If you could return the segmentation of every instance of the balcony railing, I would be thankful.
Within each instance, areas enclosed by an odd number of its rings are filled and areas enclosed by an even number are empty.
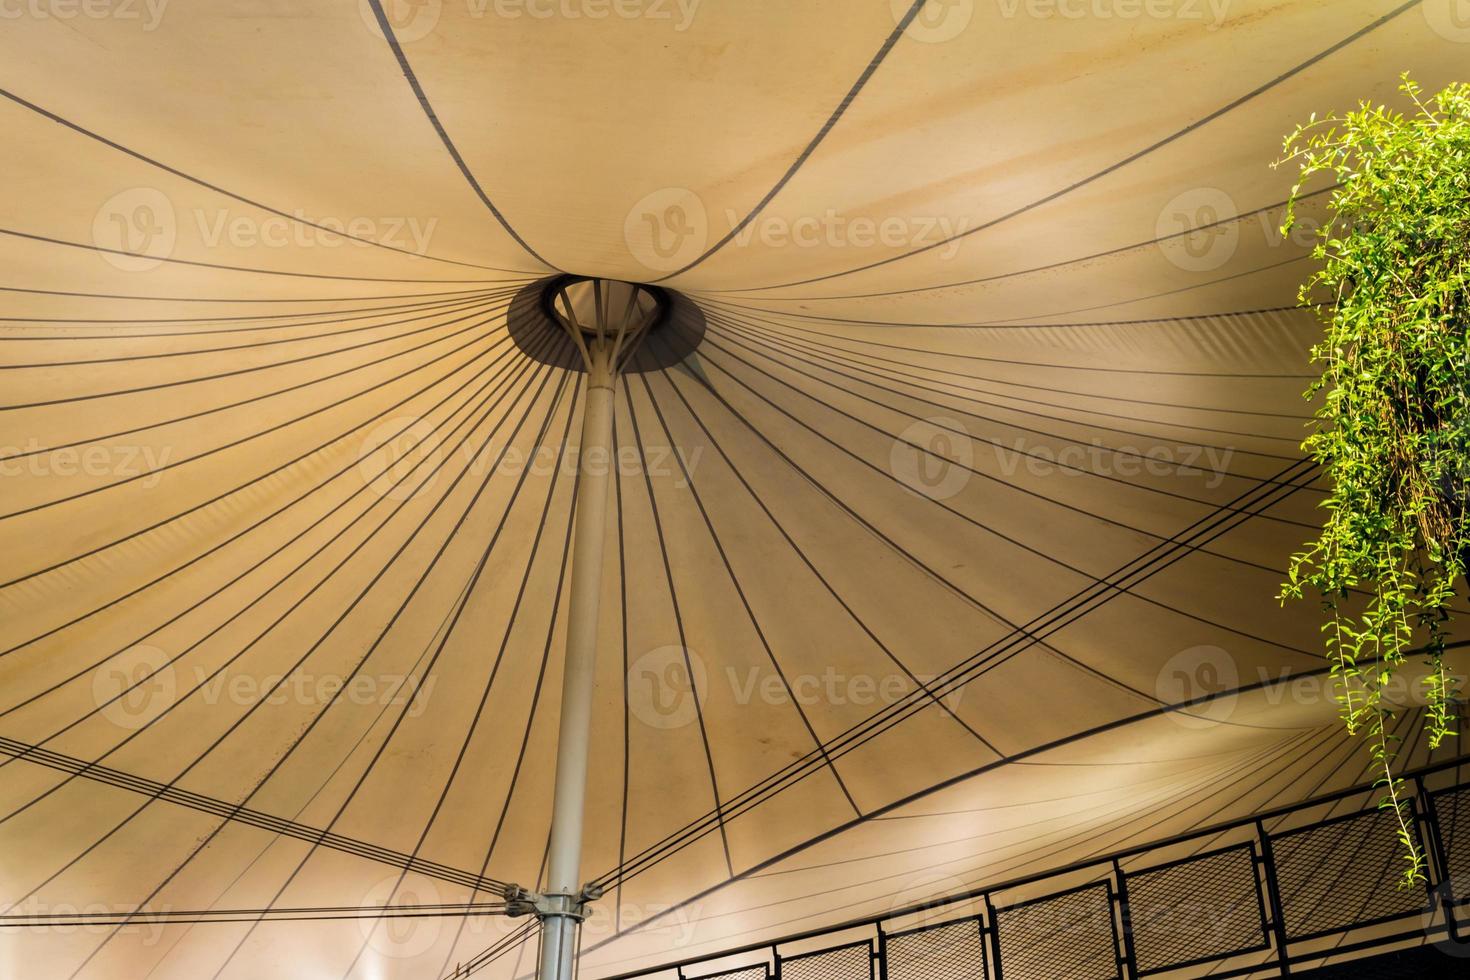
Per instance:
[[[1424,886],[1400,887],[1404,859],[1392,812],[1377,808],[1373,791],[1357,788],[1069,867],[818,931],[623,974],[612,980],[1120,980],[1297,976],[1315,966],[1410,946],[1439,945],[1449,976],[1469,965],[1470,937],[1470,759],[1460,759],[1411,774],[1413,823],[1429,863]]]

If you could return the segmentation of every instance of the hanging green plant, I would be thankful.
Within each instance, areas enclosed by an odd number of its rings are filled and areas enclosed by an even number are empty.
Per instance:
[[[1292,229],[1303,184],[1320,173],[1334,177],[1326,221],[1314,231],[1320,268],[1301,286],[1300,301],[1321,309],[1325,335],[1311,352],[1322,373],[1304,394],[1319,404],[1304,447],[1332,480],[1321,535],[1292,558],[1281,598],[1301,598],[1307,586],[1321,598],[1328,617],[1322,631],[1347,731],[1368,739],[1387,809],[1393,809],[1408,864],[1403,883],[1422,882],[1426,864],[1396,764],[1397,745],[1391,730],[1395,704],[1385,696],[1398,668],[1423,649],[1429,663],[1423,691],[1431,749],[1454,733],[1460,700],[1444,656],[1452,600],[1470,557],[1470,481],[1470,130],[1470,84],[1454,84],[1428,99],[1406,73],[1400,87],[1407,99],[1405,112],[1365,103],[1344,116],[1310,120],[1287,137],[1282,161],[1301,166],[1281,232]]]

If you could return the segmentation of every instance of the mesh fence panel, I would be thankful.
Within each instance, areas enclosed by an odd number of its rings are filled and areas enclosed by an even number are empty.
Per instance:
[[[1001,967],[1006,980],[1117,980],[1119,973],[1115,930],[1111,903],[1106,885],[1095,885],[1067,894],[997,911],[996,921]]]
[[[1267,943],[1263,927],[1262,898],[1250,848],[1239,848],[1128,876],[1127,883],[1131,922],[1139,969],[1155,971],[1215,956],[1224,956],[1262,948]]]
[[[1391,810],[1378,810],[1349,819],[1272,838],[1278,882],[1287,933],[1291,938],[1302,938],[1386,918],[1423,912],[1427,903],[1423,890],[1398,888],[1399,876],[1404,863],[1396,834],[1397,822]]]
[[[888,936],[886,940],[887,980],[986,980],[986,971],[983,936],[979,919],[965,921]]]
[[[1434,798],[1435,815],[1438,822],[1448,866],[1448,879],[1453,889],[1457,902],[1470,902],[1470,788],[1462,788],[1454,791],[1440,794]]]
[[[1108,884],[1102,882],[994,912],[994,945],[987,942],[980,917],[886,935],[886,980],[987,980],[990,969],[1010,980],[1121,980],[1119,940]],[[1415,918],[1429,910],[1426,890],[1398,888],[1403,860],[1393,812],[1377,810],[1269,837],[1287,938],[1298,941],[1343,934],[1346,939],[1368,924]],[[1140,975],[1181,972],[1271,948],[1264,924],[1264,897],[1253,846],[1244,845],[1127,875],[1127,885],[1133,944]],[[1440,831],[1450,884],[1460,906],[1470,905],[1470,786],[1459,786],[1427,798]],[[851,944],[779,960],[781,980],[877,980],[872,943]],[[1363,959],[1300,975],[1345,980],[1462,975],[1465,960],[1456,960],[1449,975],[1405,952]],[[771,980],[777,971],[762,964],[707,974],[690,980]],[[1361,945],[1363,953],[1392,944],[1376,932]],[[1403,929],[1402,922],[1379,931]],[[1440,961],[1451,958],[1431,948]]]
[[[845,947],[781,961],[781,974],[784,980],[872,980],[872,953],[869,944]]]

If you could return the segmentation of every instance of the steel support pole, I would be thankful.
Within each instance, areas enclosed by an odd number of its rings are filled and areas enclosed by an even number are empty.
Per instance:
[[[588,393],[583,422],[576,491],[566,647],[546,896],[564,907],[562,912],[544,915],[539,980],[573,980],[582,900],[581,858],[598,627],[611,464],[610,452],[614,397],[614,350],[600,341],[588,349]]]

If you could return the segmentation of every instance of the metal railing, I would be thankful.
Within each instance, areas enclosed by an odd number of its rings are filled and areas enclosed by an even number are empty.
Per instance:
[[[1354,788],[1030,877],[1005,882],[865,919],[618,975],[609,980],[1126,980],[1206,975],[1213,978],[1290,976],[1309,966],[1411,945],[1440,944],[1450,956],[1470,957],[1470,781],[1461,777],[1470,756],[1410,773],[1414,826],[1429,863],[1423,887],[1401,888],[1402,850],[1393,813],[1377,807],[1372,789]],[[1329,817],[1320,813],[1359,800],[1354,811]],[[1030,891],[1037,896],[1006,903],[1003,895]],[[977,914],[957,915],[964,903],[981,909]],[[1083,882],[1049,890],[1048,883]],[[935,922],[947,910],[957,917]],[[916,916],[929,921],[909,928]]]

